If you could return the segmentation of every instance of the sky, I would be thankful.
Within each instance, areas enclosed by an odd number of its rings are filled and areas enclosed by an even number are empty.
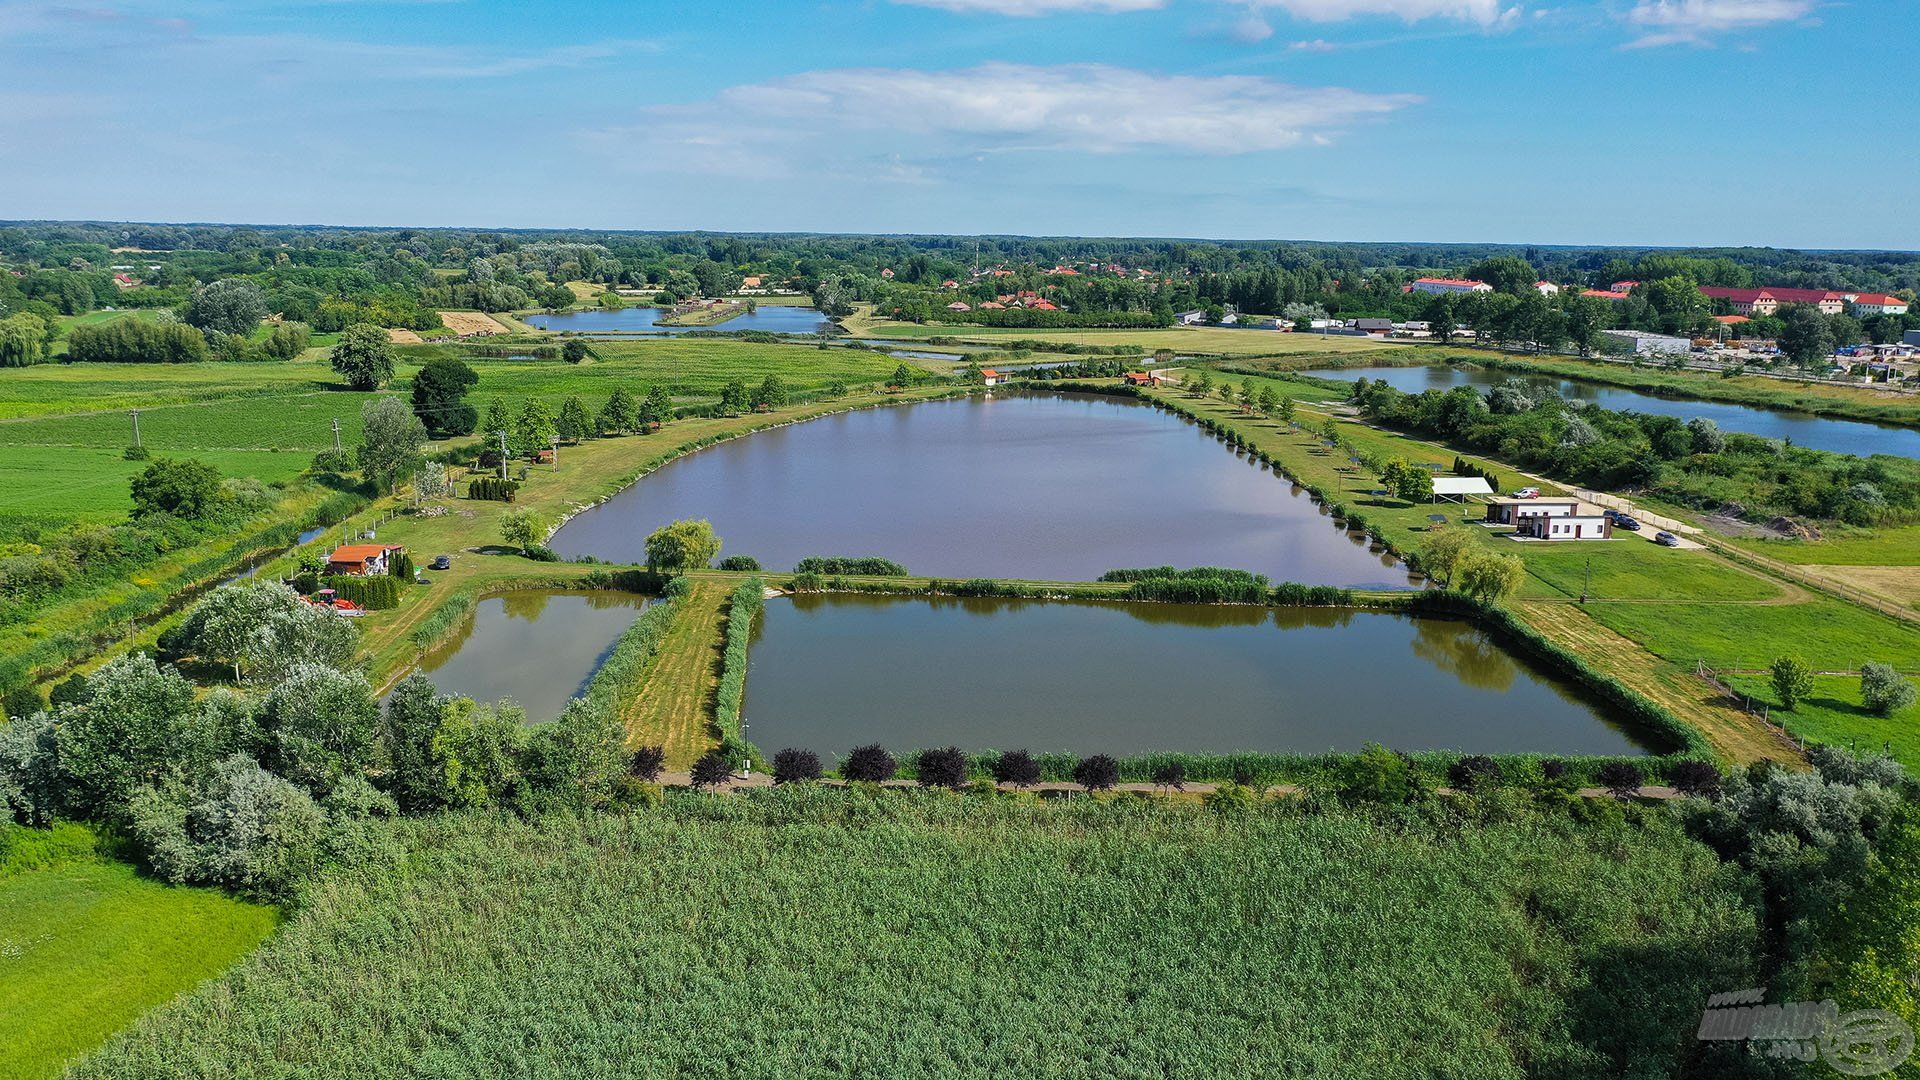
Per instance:
[[[0,0],[0,218],[419,226],[993,234],[1920,249],[1920,141],[1915,131],[1913,43],[1920,40],[1920,0],[856,0],[520,3],[467,0],[50,4]]]

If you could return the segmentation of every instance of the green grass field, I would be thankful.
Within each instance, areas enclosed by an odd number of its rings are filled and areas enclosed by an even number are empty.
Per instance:
[[[1890,662],[1906,671],[1920,666],[1920,629],[1840,601],[1811,595],[1801,602],[1786,604],[1748,604],[1735,607],[1710,603],[1634,603],[1587,605],[1592,617],[1659,655],[1689,668],[1701,658],[1717,666],[1759,667],[1784,654],[1797,655],[1819,670],[1854,670],[1867,661]]]
[[[1220,818],[1195,808],[1149,808],[1132,799],[1064,806],[906,791],[881,794],[799,788],[729,796],[671,795],[664,810],[541,824],[466,815],[397,824],[407,854],[332,876],[258,954],[204,991],[150,1015],[77,1070],[76,1077],[610,1075],[1259,1076],[1657,1075],[1693,1048],[1700,1000],[1718,987],[1749,985],[1755,921],[1735,881],[1712,854],[1665,822],[1579,825],[1522,811],[1514,821],[1381,824],[1357,812]]]
[[[146,462],[127,462],[117,448],[16,446],[0,451],[0,515],[18,515],[67,520],[114,522],[124,519],[131,508],[129,480],[148,466]],[[170,449],[150,441],[156,455],[191,456],[207,461],[226,476],[254,477],[266,483],[294,478],[311,462],[312,451],[287,452],[214,450],[197,447]]]
[[[1785,562],[1804,565],[1869,566],[1920,566],[1920,525],[1894,528],[1838,531],[1819,541],[1776,540],[1743,540],[1738,543],[1754,552]]]
[[[1564,544],[1508,544],[1509,548],[1524,556],[1530,579],[1523,595],[1579,597],[1585,588],[1591,600],[1667,600],[1679,596],[1735,602],[1766,600],[1784,595],[1784,588],[1774,581],[1744,571],[1722,559],[1700,551],[1664,549],[1636,535],[1618,532],[1613,541]]]
[[[227,968],[269,936],[279,921],[277,909],[236,901],[215,891],[172,887],[140,877],[125,864],[85,854],[33,869],[0,874],[0,1079],[23,1080],[60,1075],[66,1063],[86,1053],[152,1007],[163,1004]]]
[[[1920,708],[1913,708],[1886,718],[1869,713],[1861,703],[1859,676],[1815,676],[1813,693],[1790,711],[1782,710],[1776,693],[1766,675],[1733,676],[1726,681],[1737,690],[1770,707],[1770,719],[1802,738],[1835,744],[1864,753],[1885,751],[1912,768],[1920,759]]]

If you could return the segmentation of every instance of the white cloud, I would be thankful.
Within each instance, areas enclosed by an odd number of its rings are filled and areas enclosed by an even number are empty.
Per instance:
[[[1067,13],[1116,13],[1158,9],[1165,5],[1166,0],[892,0],[898,4],[936,8],[953,12],[985,14],[1013,17],[1028,17]]]
[[[1509,4],[1509,0],[1259,0],[1261,6],[1277,8],[1298,19],[1315,22],[1336,22],[1359,16],[1391,16],[1410,22],[1439,18],[1470,22],[1491,28],[1516,19],[1521,9],[1517,3]]]
[[[1627,20],[1642,31],[1642,36],[1630,43],[1628,47],[1651,47],[1679,44],[1711,45],[1717,36],[1805,18],[1813,12],[1815,0],[1640,0],[1627,15]]]

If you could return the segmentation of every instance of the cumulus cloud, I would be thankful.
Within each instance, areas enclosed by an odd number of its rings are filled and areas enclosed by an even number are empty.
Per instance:
[[[1297,19],[1315,22],[1336,22],[1359,16],[1379,16],[1396,17],[1408,23],[1432,18],[1447,19],[1474,23],[1488,27],[1504,24],[1518,17],[1521,7],[1506,0],[1259,0],[1262,6],[1281,9]]]
[[[1626,15],[1629,23],[1640,29],[1641,35],[1628,47],[1653,47],[1678,44],[1710,45],[1722,35],[1805,18],[1813,12],[1815,0],[1640,0]]]
[[[1166,0],[892,0],[898,4],[936,8],[953,12],[987,14],[1012,17],[1030,17],[1066,13],[1114,13],[1158,9],[1165,5]]]

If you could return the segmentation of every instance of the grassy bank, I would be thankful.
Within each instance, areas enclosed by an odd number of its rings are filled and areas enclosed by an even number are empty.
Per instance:
[[[1657,815],[1582,823],[1519,808],[1472,822],[1335,810],[1226,817],[1126,800],[1048,805],[1021,799],[802,789],[719,796],[674,794],[658,812],[540,824],[472,816],[397,823],[392,851],[321,883],[302,912],[253,959],[213,986],[146,1019],[79,1070],[78,1077],[200,1075],[210,1071],[376,1077],[499,1072],[666,1076],[705,1073],[1123,1076],[1232,1074],[1504,1077],[1664,1072],[1693,1050],[1700,999],[1717,988],[1753,984],[1754,917],[1720,862]],[[365,942],[404,937],[407,963]]]

